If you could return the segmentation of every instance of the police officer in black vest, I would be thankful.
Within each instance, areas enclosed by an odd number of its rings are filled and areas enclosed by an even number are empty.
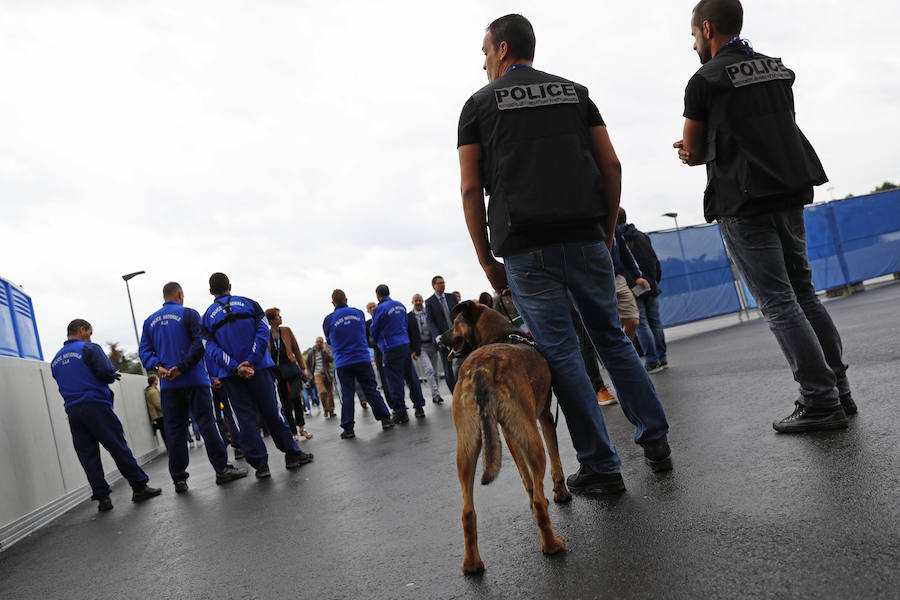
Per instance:
[[[704,197],[704,211],[707,221],[717,220],[728,248],[779,343],[801,388],[793,413],[772,425],[778,432],[799,432],[843,428],[848,424],[846,415],[858,412],[851,394],[842,355],[841,339],[831,319],[815,294],[806,246],[803,206],[813,201],[813,187],[828,181],[821,164],[809,142],[795,123],[792,87],[795,75],[781,60],[755,52],[747,41],[740,38],[743,10],[739,0],[701,0],[693,10],[691,26],[695,49],[703,65],[688,82],[685,99],[683,139],[674,143],[682,162],[689,165],[706,164],[708,181]]]
[[[608,248],[613,238],[621,185],[621,167],[599,112],[582,85],[532,68],[535,40],[532,26],[522,15],[507,15],[490,23],[483,41],[484,65],[490,83],[467,100],[460,117],[458,147],[461,170],[461,190],[467,226],[481,265],[496,292],[508,290],[551,368],[555,393],[563,410],[580,465],[578,473],[567,478],[568,486],[575,492],[617,493],[624,490],[619,458],[611,444],[582,359],[568,303],[569,293],[616,386],[625,415],[636,425],[635,441],[642,446],[650,467],[658,471],[672,468],[665,415],[651,382],[634,349],[618,325],[613,267]],[[484,191],[490,196],[486,221]],[[503,265],[494,256],[504,257]]]

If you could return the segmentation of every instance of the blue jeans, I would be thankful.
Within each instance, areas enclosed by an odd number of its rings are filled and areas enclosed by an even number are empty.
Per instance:
[[[850,392],[846,374],[847,366],[842,359],[842,342],[834,323],[816,295],[807,254],[804,217],[802,206],[792,209],[750,217],[724,217],[717,220],[730,254],[745,280],[791,368],[794,378],[800,385],[801,404],[814,408],[835,408],[839,406],[838,395]]]
[[[557,244],[505,257],[505,265],[513,301],[530,329],[552,371],[554,392],[563,411],[578,460],[599,472],[617,472],[621,462],[610,442],[602,414],[586,372],[569,308],[570,297],[581,316],[586,329],[616,388],[625,416],[636,426],[634,441],[642,445],[667,437],[668,426],[663,409],[648,375],[631,343],[622,331],[618,315],[612,261],[604,242]]]
[[[648,292],[636,297],[638,307],[640,315],[640,319],[637,331],[637,336],[645,356],[645,364],[649,366],[661,363],[667,363],[667,350],[663,328],[659,314],[659,301],[658,296],[652,296]]]

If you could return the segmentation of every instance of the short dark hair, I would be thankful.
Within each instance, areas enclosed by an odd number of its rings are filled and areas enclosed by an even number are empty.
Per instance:
[[[334,303],[339,304],[346,303],[347,299],[346,295],[344,291],[340,289],[335,289],[332,293],[331,298]]]
[[[492,21],[487,29],[491,34],[494,46],[498,49],[500,42],[506,41],[509,48],[509,52],[512,58],[531,61],[534,57],[536,41],[532,25],[525,17],[519,14],[509,14]]]
[[[493,307],[493,296],[488,292],[482,292],[479,297],[479,303],[488,307]]]
[[[436,275],[432,278],[431,282],[432,286],[435,284],[438,279],[444,279],[444,277],[440,275]]]
[[[158,376],[154,374],[150,373],[147,378],[148,386],[152,386],[154,382],[158,381]]]
[[[227,275],[220,272],[216,272],[210,276],[209,281],[210,290],[213,294],[218,295],[225,294],[228,290],[228,286],[230,285],[230,281]]]
[[[743,12],[740,0],[700,0],[693,10],[693,21],[695,25],[701,25],[705,20],[713,24],[718,33],[726,35],[732,34],[736,35],[740,33],[742,28]]]
[[[385,284],[379,284],[375,290],[376,296],[383,298],[390,296],[390,292],[389,287]]]
[[[274,318],[280,313],[280,309],[276,307],[272,307],[265,310],[265,315],[270,324]]]
[[[91,324],[87,321],[83,319],[74,319],[68,324],[67,329],[67,335],[72,336],[77,334],[79,330],[83,327],[90,329],[92,329]]]
[[[626,223],[627,219],[625,210],[620,206],[618,209],[617,222],[617,224],[622,225]]]
[[[178,283],[173,281],[174,282],[169,282],[163,286],[162,293],[164,298],[173,297],[177,292],[182,290],[182,286]]]

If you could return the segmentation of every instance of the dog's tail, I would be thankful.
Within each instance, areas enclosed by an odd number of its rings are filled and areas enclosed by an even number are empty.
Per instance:
[[[490,373],[483,369],[478,369],[473,376],[475,402],[478,407],[481,424],[482,443],[484,451],[484,469],[481,481],[483,485],[493,482],[499,472],[501,464],[501,446],[499,436],[497,417],[497,403],[491,383],[492,378]]]

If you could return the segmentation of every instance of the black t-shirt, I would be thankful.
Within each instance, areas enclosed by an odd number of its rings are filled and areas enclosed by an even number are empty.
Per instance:
[[[457,147],[473,144],[481,143],[482,139],[477,118],[477,110],[474,97],[470,97],[463,107],[459,120],[458,131],[458,142]],[[587,127],[605,126],[605,123],[597,107],[592,100],[588,99],[586,111],[587,111]]]

